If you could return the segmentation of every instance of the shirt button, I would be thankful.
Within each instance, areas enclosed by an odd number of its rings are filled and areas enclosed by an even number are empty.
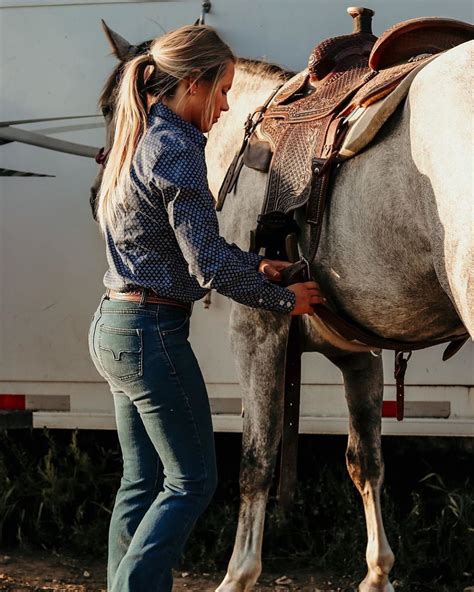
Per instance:
[[[282,306],[286,303],[282,300],[280,300],[279,305]]]
[[[292,303],[290,302],[288,302],[286,303],[287,307],[291,307],[292,305]]]
[[[258,301],[259,304],[262,304],[263,303],[263,299],[261,297]]]

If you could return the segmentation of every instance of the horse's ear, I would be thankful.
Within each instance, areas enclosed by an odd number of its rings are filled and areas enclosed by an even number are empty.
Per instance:
[[[113,53],[119,60],[123,62],[127,61],[133,57],[138,53],[138,48],[130,43],[120,35],[108,27],[104,20],[101,20],[102,26]]]

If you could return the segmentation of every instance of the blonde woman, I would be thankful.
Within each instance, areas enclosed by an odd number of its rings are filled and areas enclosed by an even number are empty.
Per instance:
[[[89,334],[90,354],[100,374],[108,381],[114,400],[118,435],[123,457],[123,475],[112,515],[109,534],[108,589],[114,592],[163,592],[172,590],[172,568],[180,556],[195,521],[207,506],[213,494],[217,479],[212,424],[206,389],[198,363],[188,342],[189,322],[193,302],[202,298],[210,287],[244,305],[295,315],[311,312],[311,304],[321,302],[318,286],[313,282],[297,284],[287,289],[271,282],[287,264],[268,260],[227,243],[219,234],[213,199],[207,184],[204,155],[205,135],[223,112],[228,110],[227,94],[232,85],[235,58],[229,48],[210,27],[188,25],[153,41],[149,53],[130,60],[125,69],[117,97],[115,136],[99,194],[98,217],[105,239],[109,268],[103,280],[107,289],[95,314]]]

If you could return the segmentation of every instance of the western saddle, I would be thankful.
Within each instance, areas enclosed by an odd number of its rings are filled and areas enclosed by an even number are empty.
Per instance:
[[[286,284],[310,278],[306,272],[317,254],[323,216],[331,182],[338,165],[365,147],[407,94],[411,81],[416,73],[438,54],[474,38],[474,25],[446,18],[417,18],[394,25],[377,38],[373,35],[371,25],[374,13],[371,9],[351,7],[347,10],[354,22],[352,34],[327,39],[316,46],[310,55],[307,68],[296,75],[271,95],[263,107],[258,108],[248,119],[243,142],[228,171],[220,190],[216,208],[220,211],[228,193],[234,189],[242,164],[268,173],[264,204],[257,226],[251,237],[251,248],[257,252],[264,248],[267,257],[294,260],[298,257],[295,247],[297,228],[292,216],[294,209],[306,206],[306,222],[312,227],[308,257],[290,268],[283,279]],[[442,340],[419,343],[403,343],[383,339],[355,325],[326,306],[317,305],[314,313],[348,342],[364,344],[370,349],[392,349],[396,351],[395,371],[397,386],[397,419],[403,419],[403,379],[408,358],[404,358],[404,353],[445,342],[451,341],[442,359],[446,359],[456,353],[468,338],[467,333]],[[291,415],[284,420],[281,464],[286,474],[286,483],[280,478],[280,500],[284,505],[291,499],[296,443],[299,407],[299,367],[298,324],[294,319],[290,332],[287,360],[287,400],[284,408]],[[359,116],[370,117],[371,109],[378,110],[377,125],[358,125],[362,132],[356,131]],[[343,144],[350,137],[352,144],[348,147]]]

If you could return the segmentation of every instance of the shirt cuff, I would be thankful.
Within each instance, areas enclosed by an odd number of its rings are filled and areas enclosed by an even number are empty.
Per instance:
[[[295,307],[296,301],[296,295],[290,290],[277,285],[270,282],[266,281],[262,289],[259,293],[258,302],[258,308],[283,313],[291,313]]]

